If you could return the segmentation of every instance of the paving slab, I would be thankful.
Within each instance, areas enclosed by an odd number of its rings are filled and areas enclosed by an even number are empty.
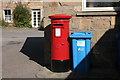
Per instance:
[[[120,75],[117,70],[113,69],[106,69],[94,68],[89,72],[86,74],[77,73],[72,71],[60,73],[53,72],[49,70],[49,69],[45,67],[43,59],[44,52],[44,31],[39,31],[36,29],[30,28],[32,29],[26,28],[6,28],[2,29],[2,77],[5,78],[36,78],[40,79],[44,78],[55,79],[53,78],[63,79],[80,78],[119,78]]]
[[[37,78],[58,78],[62,79],[60,78],[64,79],[68,77],[71,72],[71,70],[67,72],[58,72],[60,73],[56,72],[53,72],[48,69],[45,67],[41,68],[41,69],[36,75]]]
[[[43,45],[44,44],[40,44],[42,40],[43,36],[44,38],[44,32],[42,31],[37,30],[39,29],[27,28],[3,28],[2,31],[2,78],[36,78],[35,73],[36,75],[43,66],[36,62],[35,60],[31,59],[31,57],[33,57],[37,55],[39,57],[37,58],[41,58],[39,56],[42,54],[40,50]],[[21,51],[22,50],[24,51]],[[28,56],[29,55],[31,56]]]

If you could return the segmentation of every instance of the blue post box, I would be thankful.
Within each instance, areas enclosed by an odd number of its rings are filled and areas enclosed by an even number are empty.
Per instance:
[[[73,61],[72,59],[73,63],[73,70],[77,72],[88,72],[89,68],[90,61],[89,63],[90,59],[89,61],[89,53],[91,48],[91,44],[92,32],[74,32],[72,33],[71,33],[70,37],[72,40],[72,53]]]

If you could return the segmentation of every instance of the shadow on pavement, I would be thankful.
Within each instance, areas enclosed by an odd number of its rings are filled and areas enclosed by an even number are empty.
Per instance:
[[[25,55],[29,57],[30,59],[31,60],[32,60],[43,66],[45,66],[44,59],[44,37],[28,37],[25,42],[21,50],[19,51],[21,52]]]
[[[117,58],[117,45],[116,45],[117,44],[117,40],[116,40],[116,33],[119,31],[117,29],[111,29],[105,32],[105,34],[99,39],[99,41],[95,44],[95,46],[94,45],[89,54],[90,55],[90,62],[89,63],[90,63],[90,70],[88,72],[84,72],[84,71],[82,72],[82,67],[83,69],[88,66],[83,64],[83,62],[86,62],[87,57],[84,58],[83,61],[80,62],[79,65],[77,66],[77,68],[73,70],[73,72],[72,73],[70,73],[70,75],[66,78],[66,80],[68,79],[91,79],[91,78],[107,78],[108,79],[108,78],[113,78],[113,79],[116,79],[116,78],[118,79],[118,78],[120,78],[119,76],[120,76],[119,72],[118,72],[118,68],[117,68],[118,66],[117,66],[117,60],[118,58]],[[76,72],[76,69],[79,71],[80,71],[80,70],[77,69],[78,68],[80,67],[80,65],[83,65],[81,66],[81,72]],[[71,61],[72,61],[72,60]],[[71,62],[72,63],[72,62]],[[88,64],[88,63],[87,63]]]
[[[91,61],[91,66],[90,70],[86,73],[79,73],[74,71],[65,79],[83,79],[81,78],[87,79],[85,78],[92,79],[90,78],[95,79],[95,78],[99,79],[97,78],[104,79],[102,78],[113,79],[117,79],[119,80],[120,78],[120,70],[118,69],[120,66],[118,66],[119,62],[119,59],[120,57],[117,55],[120,54],[118,51],[120,49],[116,49],[119,47],[117,47],[118,45],[117,43],[118,41],[116,37],[116,33],[117,35],[119,31],[120,33],[120,13],[116,13],[118,14],[110,17],[115,17],[115,24],[113,25],[114,27],[106,31],[103,35],[97,42],[93,47],[91,50],[90,55],[91,53],[90,57]],[[99,15],[98,17],[100,17]]]
[[[45,64],[48,69],[51,70],[51,24],[50,24],[46,26],[44,30],[44,34],[45,38],[44,41],[45,39],[44,44],[44,52],[45,56],[44,54],[45,62]]]

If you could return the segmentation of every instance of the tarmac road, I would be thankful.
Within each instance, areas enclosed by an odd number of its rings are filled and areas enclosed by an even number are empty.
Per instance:
[[[38,60],[42,60],[38,55],[42,54],[43,53],[43,49],[40,48],[43,48],[43,42],[44,32],[42,31],[36,30],[38,29],[28,28],[3,28],[2,31],[2,78],[33,78],[37,77],[34,75],[37,74],[43,66],[41,66]],[[36,58],[37,55],[37,59]]]

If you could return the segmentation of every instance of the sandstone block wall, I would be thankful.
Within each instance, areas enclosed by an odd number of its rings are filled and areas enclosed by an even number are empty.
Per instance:
[[[73,17],[70,22],[70,31],[89,31],[93,32],[92,45],[91,53],[92,65],[94,67],[99,67],[114,68],[116,67],[117,57],[117,43],[116,35],[119,30],[120,24],[120,18],[119,13],[115,12],[82,12],[81,10],[82,8],[81,3],[77,2],[78,3],[64,2],[48,2],[50,3],[45,2],[43,3],[29,3],[29,5],[28,5],[31,9],[36,8],[42,8],[40,7],[41,5],[43,9],[42,16],[43,18],[44,16],[44,25],[43,25],[45,29],[45,50],[46,48],[45,54],[49,56],[50,56],[51,53],[50,48],[50,26],[50,21],[51,21],[48,17],[48,16],[56,14],[65,14],[73,16]],[[16,4],[10,3],[3,3],[5,4],[1,4],[3,9],[7,8],[8,9],[14,9],[15,5]],[[46,64],[50,64],[50,57],[48,58],[46,58]],[[0,13],[1,17],[0,18],[2,18],[2,13]]]
[[[116,35],[119,30],[120,22],[120,18],[118,13],[116,12],[92,12],[92,15],[91,12],[82,12],[81,10],[81,6],[77,5],[77,6],[71,3],[67,6],[47,7],[45,7],[44,12],[45,12],[44,16],[45,18],[44,27],[45,27],[50,24],[50,19],[48,17],[49,15],[58,14],[67,14],[73,16],[73,17],[70,22],[70,31],[89,31],[93,32],[92,44],[91,55],[92,62],[92,66],[96,68],[116,68],[117,62],[117,42]],[[79,14],[78,16],[77,12],[78,13],[77,11],[81,12]]]
[[[13,11],[16,6],[16,3],[14,2],[1,2],[0,5],[0,12],[1,10],[0,16],[0,20],[4,19],[3,18],[3,10],[10,9],[11,11],[11,15]],[[41,11],[41,15],[43,10],[42,6],[43,8],[43,2],[42,1],[40,2],[22,2],[22,4],[26,4],[28,7],[30,11],[31,14],[32,9],[42,9]],[[42,15],[40,16],[44,17]]]

